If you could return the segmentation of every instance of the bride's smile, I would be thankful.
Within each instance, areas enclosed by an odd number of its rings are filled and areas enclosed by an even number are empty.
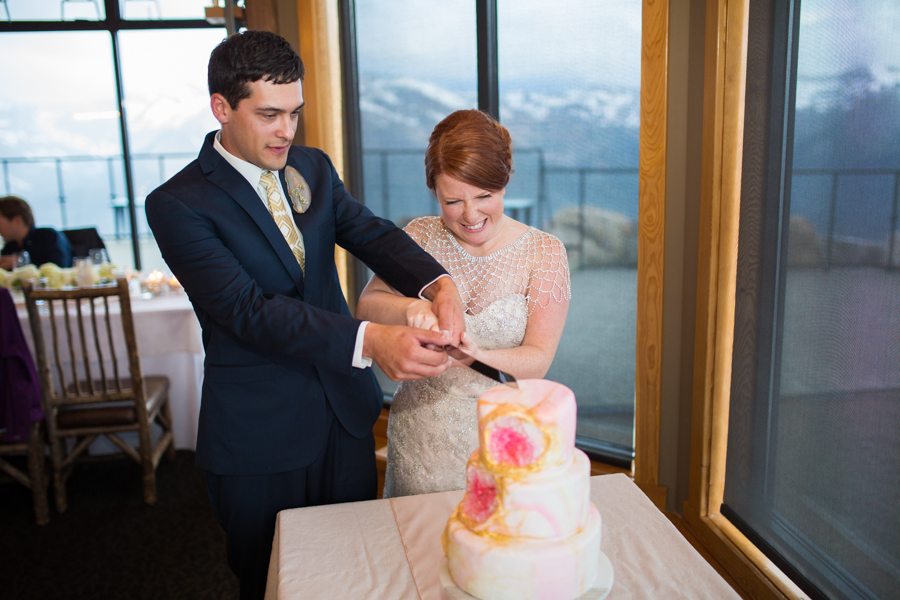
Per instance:
[[[462,245],[477,255],[485,255],[502,245],[505,220],[503,209],[504,188],[498,191],[488,191],[466,183],[444,174],[439,174],[435,181],[435,195],[440,205],[443,222]]]

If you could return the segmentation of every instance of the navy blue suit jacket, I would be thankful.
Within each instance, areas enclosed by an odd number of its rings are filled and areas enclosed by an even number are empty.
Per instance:
[[[304,240],[306,256],[305,276],[255,189],[213,148],[214,131],[207,136],[198,158],[147,197],[146,214],[164,259],[189,296],[202,327],[206,358],[196,456],[197,466],[220,475],[276,473],[307,466],[318,457],[325,441],[326,401],[346,430],[358,439],[370,434],[382,406],[382,393],[370,369],[354,369],[350,364],[360,321],[352,318],[342,293],[334,260],[335,242],[351,252],[402,293],[412,296],[446,271],[392,222],[378,218],[348,194],[328,157],[320,149],[292,146],[286,163],[300,171],[311,188],[311,203],[305,214],[292,213]],[[287,190],[282,170],[282,187]]]

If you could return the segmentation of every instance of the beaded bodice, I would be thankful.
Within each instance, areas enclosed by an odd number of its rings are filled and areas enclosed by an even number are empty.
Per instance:
[[[440,217],[421,217],[412,222],[404,229],[416,242],[447,269],[457,286],[468,314],[476,315],[497,300],[513,294],[521,294],[526,298],[528,315],[538,307],[546,307],[552,302],[571,298],[569,273],[565,248],[557,238],[531,227],[514,242],[486,256],[478,257],[469,254],[446,227]]]

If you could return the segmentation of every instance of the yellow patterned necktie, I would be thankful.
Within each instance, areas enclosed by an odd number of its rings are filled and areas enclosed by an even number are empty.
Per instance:
[[[305,274],[305,254],[300,242],[299,235],[290,221],[291,216],[286,209],[274,175],[271,171],[265,171],[259,180],[265,185],[267,197],[267,207],[276,224],[304,272]]]

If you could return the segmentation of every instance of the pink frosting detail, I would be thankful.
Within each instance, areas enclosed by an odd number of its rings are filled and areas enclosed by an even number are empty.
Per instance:
[[[518,467],[522,467],[532,463],[535,459],[537,453],[534,445],[525,432],[519,428],[509,427],[498,427],[493,430],[490,437],[490,455],[499,463],[506,463]]]
[[[553,530],[555,536],[561,535],[561,528],[555,515],[548,507],[535,504],[536,505],[523,506],[522,509],[535,512],[543,517]]]
[[[484,522],[496,509],[497,487],[494,479],[478,470],[472,470],[468,479],[466,492],[463,507],[463,511],[469,518],[478,523]]]

